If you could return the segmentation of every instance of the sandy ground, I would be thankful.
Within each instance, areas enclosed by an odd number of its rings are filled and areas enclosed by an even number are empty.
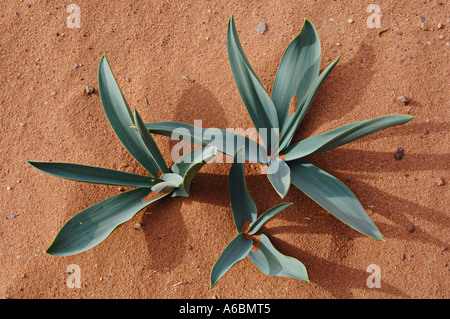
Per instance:
[[[370,28],[366,9],[373,1],[196,1],[69,1],[5,0],[0,3],[1,140],[0,183],[0,297],[17,299],[88,298],[177,298],[370,299],[449,298],[449,223],[448,168],[450,11],[448,1],[376,0],[381,12],[380,27]],[[363,236],[340,222],[293,187],[285,200],[296,203],[265,225],[265,232],[281,252],[301,260],[308,269],[310,283],[288,278],[264,276],[247,258],[233,267],[213,289],[209,289],[209,272],[222,251],[235,234],[227,188],[229,163],[206,165],[195,179],[189,198],[168,199],[151,206],[120,227],[101,244],[82,254],[61,258],[46,255],[45,251],[62,225],[74,214],[95,203],[119,192],[119,188],[73,182],[46,175],[30,167],[24,160],[72,162],[145,174],[116,138],[104,114],[98,94],[97,69],[101,57],[105,52],[129,106],[136,107],[145,121],[178,120],[193,124],[194,120],[202,120],[203,127],[248,128],[251,122],[238,93],[230,70],[226,48],[226,25],[232,13],[235,18],[236,26],[247,57],[266,88],[270,90],[283,51],[300,29],[306,17],[316,26],[321,40],[323,68],[341,54],[341,60],[324,85],[296,135],[297,140],[355,121],[398,113],[414,115],[415,119],[405,125],[386,130],[309,159],[313,163],[336,176],[351,188],[383,234],[384,243]],[[255,164],[248,164],[248,186],[260,212],[281,202],[265,176],[260,175]],[[68,28],[69,4],[77,4],[80,9],[80,27]],[[78,265],[81,287],[72,289],[67,283],[69,265]],[[367,285],[371,265],[378,265],[381,286],[371,288]],[[156,136],[156,140],[168,161],[173,143],[169,138]],[[395,159],[394,153],[399,146],[406,151],[402,160]],[[268,29],[262,34],[255,31],[255,25],[265,22]],[[412,101],[406,106],[396,101],[398,96],[406,96]],[[96,90],[91,96],[83,93],[87,84]],[[195,80],[188,83],[182,76]]]

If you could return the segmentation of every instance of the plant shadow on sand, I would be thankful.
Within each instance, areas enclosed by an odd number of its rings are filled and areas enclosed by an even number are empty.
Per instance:
[[[182,214],[187,214],[181,210],[183,206],[190,206],[192,196],[203,196],[198,193],[201,193],[205,196],[203,200],[196,200],[203,202],[210,202],[215,205],[226,205],[226,202],[218,191],[214,192],[213,186],[225,176],[215,175],[210,179],[206,180],[200,176],[204,170],[211,171],[212,164],[207,164],[192,181],[190,194],[189,198],[168,198],[147,208],[147,214],[143,215],[142,223],[147,226],[143,227],[149,248],[149,262],[153,268],[159,271],[165,271],[181,263],[186,251],[185,247],[193,243],[188,243],[188,235]],[[217,99],[206,89],[197,82],[191,82],[182,93],[172,118],[167,120],[180,121],[191,124],[196,120],[202,120],[202,128],[212,127],[217,122],[226,125],[227,121],[224,111]],[[160,137],[161,141],[168,142],[168,149],[173,150],[177,143],[182,143],[192,148],[199,146],[166,137]],[[204,118],[207,111],[203,108],[211,108],[214,112],[214,117]],[[171,161],[175,161],[181,154],[171,154]],[[156,225],[164,224],[164,232]],[[216,190],[226,190],[226,184]]]
[[[293,186],[284,201],[273,191],[265,175],[251,175],[246,177],[248,186],[260,213],[275,203],[288,202],[297,203],[275,218],[280,220],[277,226],[268,225],[262,231],[271,238],[276,247],[283,253],[298,259],[306,265],[312,282],[327,289],[337,297],[346,298],[350,289],[363,287],[368,274],[365,270],[356,269],[333,260],[340,259],[345,255],[349,256],[355,253],[352,248],[355,239],[365,236],[345,225]],[[417,230],[413,239],[406,230],[409,224],[409,214],[420,211],[425,219],[431,223],[439,223],[445,217],[438,211],[413,201],[404,199],[372,186],[358,178],[359,173],[344,174],[330,169],[331,173],[342,179],[350,175],[351,181],[348,185],[366,208],[368,202],[384,209],[378,210],[371,217],[378,220],[377,215],[390,222],[390,226],[377,223],[386,242],[391,239],[409,241],[427,242],[439,248],[447,245],[435,235]],[[181,262],[184,255],[174,256],[172,248],[187,245],[186,241],[187,236],[181,215],[187,213],[179,211],[180,203],[171,202],[168,208],[164,208],[164,215],[157,213],[159,209],[154,207],[149,210],[156,210],[156,216],[151,222],[154,226],[145,233],[149,244],[150,258],[155,258],[155,266],[158,262],[161,267],[174,266],[172,262]],[[229,223],[233,223],[228,188],[228,177],[224,175],[204,173],[198,175],[192,187],[192,195],[188,198],[178,199],[188,206],[197,203],[219,206],[226,212]],[[305,243],[300,246],[277,238],[281,236],[296,238],[309,235],[307,234],[328,236],[328,248],[330,259],[312,254],[302,248]],[[411,163],[398,169],[402,173],[404,169],[419,170],[421,166],[429,168],[430,162],[443,160],[441,155],[409,155]],[[159,223],[170,223],[171,232],[179,234],[155,247],[155,239],[150,240]],[[381,159],[392,158],[392,153],[370,152],[344,149],[340,151],[343,158],[354,156],[374,156]],[[388,283],[381,280],[384,293],[403,298],[409,298],[406,294]],[[352,169],[372,171],[362,164]],[[212,214],[205,213],[204,218],[213,218]],[[345,163],[334,161],[335,167]],[[305,216],[310,216],[311,221],[305,222]],[[259,198],[257,194],[264,194],[264,198]],[[376,202],[369,201],[376,196]],[[405,204],[409,208],[405,211]],[[287,226],[280,225],[285,222]],[[158,207],[163,207],[161,202]]]

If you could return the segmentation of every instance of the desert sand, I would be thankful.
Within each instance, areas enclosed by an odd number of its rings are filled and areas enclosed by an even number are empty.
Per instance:
[[[447,299],[449,295],[449,215],[448,170],[450,10],[447,1],[375,1],[123,1],[65,1],[5,0],[0,3],[1,116],[0,207],[0,297],[14,299],[361,299]],[[101,244],[81,254],[67,257],[55,257],[44,253],[64,223],[81,210],[121,191],[118,187],[95,185],[66,180],[44,174],[27,164],[25,160],[65,162],[104,167],[142,174],[147,174],[119,142],[105,116],[98,93],[97,69],[101,57],[105,53],[129,106],[137,109],[146,122],[172,120],[194,124],[194,120],[201,120],[203,127],[250,128],[252,124],[233,79],[226,50],[226,26],[232,14],[235,19],[236,27],[245,53],[264,86],[270,91],[280,59],[289,42],[300,32],[304,18],[314,23],[321,41],[323,69],[340,54],[341,60],[326,81],[297,132],[296,141],[352,122],[390,114],[408,114],[416,117],[410,123],[385,130],[330,151],[312,156],[308,160],[340,179],[354,192],[383,235],[385,242],[367,238],[339,221],[293,186],[284,201],[279,197],[256,164],[246,163],[248,186],[260,213],[283,201],[295,203],[264,226],[264,231],[280,251],[303,262],[308,271],[310,282],[263,275],[247,258],[237,264],[210,290],[209,277],[212,267],[224,248],[236,234],[231,213],[228,189],[229,162],[207,164],[195,178],[189,198],[171,198],[152,205],[118,228]],[[169,137],[154,136],[167,161],[171,160],[171,148],[176,142]],[[76,265],[80,275],[80,287],[69,286],[72,265]],[[72,3],[79,7],[79,25],[68,23],[67,18],[76,12],[67,10]],[[380,12],[378,25],[367,10],[370,4],[378,5]],[[375,287],[367,285],[376,265],[381,285]],[[263,21],[267,29],[261,33],[254,28]],[[395,158],[397,147],[405,151],[402,159]],[[409,104],[396,101],[399,96],[408,97]],[[93,94],[85,94],[86,85],[94,89]]]

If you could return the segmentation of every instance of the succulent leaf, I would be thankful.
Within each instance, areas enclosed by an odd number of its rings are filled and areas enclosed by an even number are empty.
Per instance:
[[[321,60],[321,50],[319,38],[316,30],[313,25],[309,20],[305,20],[300,33],[294,38],[285,51],[280,62],[274,82],[271,97],[277,110],[279,122],[279,127],[283,132],[288,119],[289,103],[294,95],[298,94],[298,104],[300,103],[310,87],[319,75]]]
[[[306,94],[298,105],[298,106],[292,117],[286,126],[281,136],[279,146],[280,149],[279,152],[282,152],[290,143],[299,125],[313,101],[326,79],[330,73],[334,68],[339,61],[340,57],[339,57],[329,65],[316,79],[310,87]]]
[[[252,239],[246,239],[243,233],[239,233],[228,245],[221,254],[216,262],[213,267],[210,277],[210,288],[212,288],[219,280],[232,266],[246,257],[249,253],[252,247],[253,243]]]
[[[291,203],[281,203],[269,209],[258,217],[255,222],[251,225],[248,231],[249,234],[252,235],[258,233],[261,228],[266,223],[277,214],[282,211],[289,206],[293,204]]]
[[[321,134],[310,137],[290,146],[282,151],[285,156],[285,161],[290,161],[332,149],[379,131],[396,125],[403,124],[413,119],[413,116],[403,115],[399,115],[389,115],[369,120],[360,121],[345,125]]]
[[[150,201],[142,201],[152,191],[148,188],[138,188],[111,197],[85,209],[74,216],[63,226],[46,252],[51,255],[58,256],[67,256],[80,253],[92,248],[97,245],[110,235],[110,233],[123,223],[131,219],[137,213],[144,208],[156,201],[168,195],[167,194]]]
[[[228,23],[227,40],[227,47],[230,65],[235,81],[237,87],[246,108],[255,127],[262,137],[261,131],[271,132],[272,128],[278,128],[278,118],[276,110],[272,100],[264,87],[261,83],[246,57],[241,46],[234,23],[233,16]],[[265,147],[269,154],[271,150],[271,146],[269,134],[264,134],[266,135],[263,139]]]
[[[259,234],[260,248],[256,251],[250,251],[248,255],[250,259],[264,274],[272,276],[283,276],[297,279],[309,282],[307,271],[303,263],[292,257],[286,256],[279,252],[272,244],[267,236],[263,234]]]
[[[245,174],[245,164],[243,159],[244,155],[244,148],[239,149],[234,158],[234,161],[231,167],[229,175],[229,186],[230,198],[234,221],[238,232],[241,232],[246,221],[253,223],[257,217],[257,210],[256,205],[251,196],[246,185]]]
[[[139,134],[136,130],[129,128],[134,125],[132,113],[115,79],[105,55],[100,62],[98,73],[98,78],[99,92],[102,104],[108,120],[117,136],[124,146],[137,161],[156,178],[158,177],[158,172],[155,168],[153,159],[147,148],[144,144]]]
[[[160,193],[167,193],[179,187],[183,182],[183,177],[177,174],[173,173],[166,173],[161,176],[161,180],[164,180],[151,188],[153,192]]]
[[[42,162],[28,161],[28,163],[37,169],[48,174],[67,179],[76,181],[100,184],[137,187],[145,187],[150,188],[161,180],[151,177],[103,168],[69,163],[47,162]]]
[[[292,184],[303,192],[326,210],[344,223],[358,231],[372,238],[383,241],[381,234],[356,197],[347,186],[330,174],[309,163],[299,160],[287,162],[290,168]]]
[[[172,167],[173,173],[180,175],[183,179],[182,183],[172,194],[173,197],[177,196],[188,197],[189,195],[191,182],[200,169],[209,161],[217,155],[217,148],[212,146],[208,146],[204,148],[196,149],[180,158]]]
[[[164,174],[170,172],[160,151],[153,138],[149,132],[146,128],[144,123],[137,110],[134,110],[134,121],[135,125],[144,145],[146,146],[150,155],[149,163],[152,167],[152,170],[156,170],[157,174],[160,170]]]
[[[171,182],[160,182],[152,187],[151,190],[156,193],[168,193],[175,189],[179,187],[179,184],[178,184]]]
[[[270,182],[274,188],[281,198],[284,198],[288,192],[291,184],[290,169],[288,165],[287,165],[285,161],[278,157],[271,161],[269,165],[267,176]]]

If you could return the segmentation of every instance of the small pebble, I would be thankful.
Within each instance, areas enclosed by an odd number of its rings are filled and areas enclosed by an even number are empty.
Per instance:
[[[14,219],[15,217],[15,215],[11,213],[10,213],[8,217],[11,219]]]
[[[334,21],[334,18],[330,18],[329,21],[332,22]]]
[[[351,24],[352,23],[354,22],[353,19],[348,19],[347,22]]]
[[[440,22],[437,26],[438,29],[442,29],[443,28],[443,24],[441,23]]]
[[[408,105],[410,103],[410,99],[405,96],[399,96],[397,99],[397,101],[405,105]]]
[[[408,231],[411,233],[415,231],[415,226],[411,224],[408,228]]]
[[[74,65],[74,69],[77,69],[79,66],[79,64],[75,63]]]
[[[395,32],[399,35],[400,35],[404,34],[400,31]]]
[[[403,252],[401,255],[401,259],[402,261],[406,259],[406,256]]]
[[[90,95],[94,93],[94,88],[90,86],[86,86],[85,89],[85,93],[88,95]]]
[[[421,25],[422,30],[427,31],[429,30],[429,28],[427,24],[423,23]]]
[[[190,78],[186,76],[182,76],[182,79],[187,82],[190,83],[196,82],[195,81],[195,80]]]
[[[258,33],[262,34],[266,31],[267,27],[266,29],[266,24],[263,22],[261,22],[257,24],[255,28],[255,29]]]
[[[437,185],[440,186],[444,186],[445,184],[444,180],[442,178],[438,178],[437,181]]]
[[[399,147],[398,147],[394,155],[395,159],[400,160],[404,157],[404,149]]]
[[[57,93],[57,91],[53,91],[53,93],[52,91],[50,95],[55,96]]]

